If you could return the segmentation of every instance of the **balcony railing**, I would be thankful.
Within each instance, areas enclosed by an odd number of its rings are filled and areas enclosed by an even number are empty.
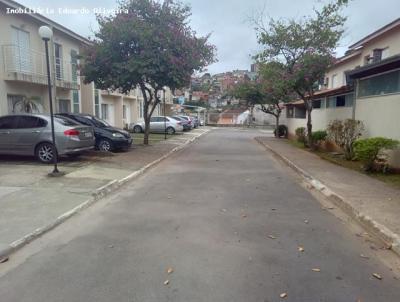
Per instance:
[[[5,73],[8,80],[19,81],[47,85],[47,74],[45,53],[43,53],[13,45],[3,45],[2,48]],[[70,61],[64,61],[53,56],[54,63],[51,68],[54,70],[56,81],[56,86],[71,89],[79,89],[78,73],[77,64],[73,63]]]

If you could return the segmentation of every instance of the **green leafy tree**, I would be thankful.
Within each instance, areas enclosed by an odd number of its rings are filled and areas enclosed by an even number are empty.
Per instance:
[[[303,100],[307,113],[307,128],[308,142],[311,147],[312,141],[312,121],[311,117],[312,107],[312,100],[315,92],[318,88],[318,83],[323,79],[324,75],[333,62],[334,53],[340,39],[344,31],[344,24],[347,18],[341,15],[342,8],[348,4],[348,0],[336,0],[324,6],[319,10],[314,10],[315,15],[306,17],[301,20],[292,19],[284,20],[275,20],[271,18],[266,26],[261,22],[256,21],[258,38],[259,43],[264,47],[263,51],[256,56],[259,61],[264,62],[278,62],[282,63],[286,70],[285,76],[284,80],[290,83],[291,89]]]
[[[287,72],[284,65],[281,62],[272,61],[260,65],[260,74],[259,81],[263,94],[265,95],[264,102],[260,104],[261,108],[263,112],[274,116],[276,121],[275,132],[275,136],[279,138],[279,123],[281,114],[284,107],[284,103],[288,102],[291,98],[291,89],[290,82],[285,80],[287,77]]]
[[[215,53],[215,47],[208,42],[208,36],[202,37],[197,37],[195,32],[189,27],[190,8],[174,0],[166,0],[161,3],[155,0],[125,0],[120,3],[120,12],[110,16],[98,16],[99,29],[95,34],[93,44],[84,51],[84,64],[81,70],[87,83],[94,81],[97,88],[117,90],[123,93],[127,93],[139,86],[143,96],[145,129],[144,144],[148,143],[150,117],[161,100],[162,91],[166,86],[173,90],[175,89],[189,86],[191,75],[214,61]]]

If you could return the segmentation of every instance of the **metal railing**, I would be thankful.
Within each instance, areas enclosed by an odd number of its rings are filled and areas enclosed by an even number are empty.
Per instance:
[[[9,79],[43,84],[47,84],[46,58],[44,53],[38,52],[31,49],[23,48],[16,45],[3,45],[2,48],[5,72]],[[52,69],[54,69],[56,81],[56,85],[61,87],[75,89],[79,87],[77,64],[67,61],[62,60],[53,56],[54,63]]]

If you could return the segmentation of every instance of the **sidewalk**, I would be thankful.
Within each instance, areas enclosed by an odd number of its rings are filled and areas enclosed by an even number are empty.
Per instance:
[[[31,159],[26,159],[18,157],[0,157],[0,257],[13,251],[46,232],[97,200],[143,172],[147,169],[172,153],[180,149],[203,134],[207,133],[211,129],[203,127],[148,146],[136,145],[127,152],[109,153],[92,152],[77,159],[64,159],[60,162],[59,169],[67,174],[58,178],[53,178],[46,176],[53,167],[38,163]]]
[[[400,255],[400,191],[384,183],[362,174],[331,163],[324,160],[316,155],[304,150],[299,149],[291,145],[284,139],[277,139],[270,137],[259,137],[255,139],[284,161],[299,174],[314,188],[321,192],[347,213],[381,238],[381,239],[390,244],[393,251]]]

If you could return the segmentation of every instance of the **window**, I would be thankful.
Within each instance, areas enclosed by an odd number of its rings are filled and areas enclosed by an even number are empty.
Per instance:
[[[329,97],[326,104],[327,104],[327,108],[346,107],[352,107],[353,105],[353,94],[345,94],[347,95],[342,95]]]
[[[336,107],[344,107],[346,105],[345,96],[343,95],[341,96],[337,96],[336,99]]]
[[[348,107],[352,107],[353,105],[354,94],[348,94],[345,96],[346,100],[346,105],[344,106]]]
[[[314,100],[313,103],[313,108],[316,109],[320,109],[322,104],[322,100]]]
[[[286,113],[286,117],[289,118],[293,118],[294,116],[294,108],[292,107],[287,107]]]
[[[17,119],[17,128],[20,129],[39,128],[41,128],[46,127],[47,123],[48,122],[40,118],[33,116],[19,116]]]
[[[72,93],[73,107],[73,113],[79,113],[80,111],[80,104],[79,95],[79,91],[74,90]]]
[[[71,50],[71,69],[72,75],[71,75],[73,84],[78,82],[78,71],[77,67],[78,63],[78,55],[77,51],[73,50]]]
[[[387,47],[383,49],[382,52],[382,59],[385,59],[389,57],[390,56],[389,47]]]
[[[123,105],[123,119],[126,119],[127,114],[126,110],[127,111],[126,105]]]
[[[336,106],[336,97],[329,97],[327,100],[326,104],[326,108],[335,108]]]
[[[107,120],[109,118],[108,109],[108,104],[101,104],[101,117],[102,119]]]
[[[99,92],[96,88],[95,90],[94,105],[95,111],[95,115],[96,117],[100,117],[100,111],[99,96]]]
[[[16,117],[14,116],[8,116],[0,118],[0,129],[15,129],[16,127]]]
[[[331,88],[335,88],[338,87],[338,78],[337,74],[334,74],[332,77],[332,84]]]
[[[400,71],[398,70],[396,71],[387,73],[375,76],[365,79],[360,79],[358,87],[358,96],[361,97],[390,94],[393,93],[400,93]]]
[[[71,111],[70,106],[70,100],[66,99],[59,99],[58,101],[59,107],[59,111],[57,112],[62,113],[67,113]]]
[[[24,31],[18,28],[12,27],[12,41],[14,53],[12,64],[13,69],[18,72],[29,73],[32,71],[32,67],[30,49],[30,37],[29,32]]]
[[[55,58],[55,62],[56,76],[57,80],[61,80],[63,79],[62,62],[62,47],[60,44],[54,43]]]
[[[294,116],[296,118],[297,118],[301,119],[306,118],[306,109],[302,107],[295,107]]]
[[[374,49],[373,52],[372,61],[373,63],[378,62],[382,60],[382,55],[383,49]]]

